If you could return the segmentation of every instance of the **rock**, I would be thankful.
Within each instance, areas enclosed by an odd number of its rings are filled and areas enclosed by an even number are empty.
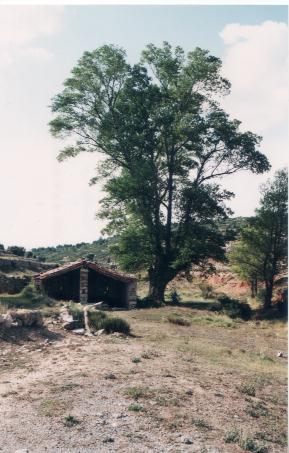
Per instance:
[[[59,315],[59,320],[64,323],[74,322],[73,317],[69,312],[67,308],[66,307],[62,309]]]
[[[182,440],[182,443],[189,445],[193,444],[193,442],[192,438],[188,437],[184,437]]]
[[[27,449],[20,449],[18,450],[17,450],[13,453],[29,453],[29,450]]]
[[[6,314],[0,315],[0,324],[2,327],[9,328],[12,326],[13,322],[13,320],[10,314],[8,313]]]
[[[62,327],[66,330],[75,330],[77,328],[78,322],[74,320],[71,321],[63,323]]]
[[[105,330],[103,329],[98,330],[95,334],[97,336],[103,335],[105,332]]]
[[[84,335],[85,333],[85,329],[83,328],[79,328],[81,329],[76,329],[72,330],[72,332],[79,335]]]
[[[283,355],[283,352],[279,351],[277,354],[277,357],[281,357],[282,359]]]
[[[11,317],[13,322],[17,322],[18,326],[29,327],[39,327],[43,326],[43,320],[41,312],[34,310],[18,309],[20,310],[10,311],[9,313]]]
[[[103,439],[103,443],[113,443],[114,442],[114,438],[110,437],[107,437]]]

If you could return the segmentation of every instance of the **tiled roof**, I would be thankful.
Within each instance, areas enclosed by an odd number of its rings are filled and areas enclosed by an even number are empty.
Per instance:
[[[90,269],[94,270],[98,273],[117,280],[124,282],[131,282],[136,280],[136,278],[126,274],[118,272],[95,263],[82,259],[77,261],[69,263],[36,275],[35,278],[36,281],[41,281],[55,276],[61,274],[77,269],[83,266]]]

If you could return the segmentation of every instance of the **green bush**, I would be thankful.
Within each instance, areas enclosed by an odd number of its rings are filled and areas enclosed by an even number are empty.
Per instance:
[[[168,297],[169,301],[172,305],[176,305],[180,303],[181,301],[181,297],[177,291],[175,290],[177,289],[173,289],[169,294]]]
[[[230,297],[226,296],[219,296],[218,299],[221,305],[221,311],[225,314],[233,319],[238,318],[240,318],[244,320],[248,320],[251,319],[252,315],[252,310],[249,304],[240,301],[236,299],[231,299]]]
[[[139,297],[137,300],[136,308],[139,309],[156,308],[160,306],[159,304],[154,301],[151,298],[147,297],[146,297],[141,299]]]
[[[26,308],[28,309],[37,308],[44,305],[49,306],[54,306],[55,301],[44,294],[35,290],[34,284],[30,284],[24,288],[19,294],[3,296],[0,297],[0,303],[5,305],[9,308]]]
[[[201,291],[202,297],[205,299],[209,299],[214,297],[213,287],[207,283],[205,282],[201,282],[199,285],[199,287]]]
[[[107,333],[119,332],[129,336],[130,332],[130,326],[127,321],[124,320],[120,318],[114,317],[110,317],[112,318],[107,318],[102,321],[102,327],[105,331]]]

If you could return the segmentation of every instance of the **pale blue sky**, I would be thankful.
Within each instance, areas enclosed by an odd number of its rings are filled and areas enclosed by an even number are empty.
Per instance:
[[[205,48],[224,60],[224,74],[232,81],[232,94],[223,105],[231,114],[244,122],[245,127],[264,136],[262,148],[272,162],[274,170],[286,164],[288,140],[287,127],[288,118],[287,67],[287,6],[97,6],[57,7],[0,6],[0,119],[1,123],[0,152],[1,177],[0,182],[0,199],[2,216],[0,231],[0,241],[6,245],[17,244],[28,247],[95,240],[99,235],[103,225],[94,219],[101,196],[100,187],[88,187],[88,180],[93,176],[97,155],[84,155],[60,165],[55,158],[61,143],[49,136],[47,124],[52,117],[48,107],[51,97],[59,91],[63,82],[83,51],[93,49],[105,43],[114,43],[126,48],[130,62],[136,62],[141,51],[147,43],[161,44],[165,40],[189,50],[197,46]],[[239,178],[235,177],[223,182],[237,194],[232,206],[236,215],[252,215],[258,202],[258,187],[267,177],[242,174]]]

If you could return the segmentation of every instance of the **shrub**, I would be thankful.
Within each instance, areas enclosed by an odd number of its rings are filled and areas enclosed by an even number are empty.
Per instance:
[[[238,430],[234,429],[227,432],[224,438],[225,443],[238,443],[240,439],[240,432]]]
[[[10,246],[7,248],[7,252],[17,256],[25,256],[25,251],[26,251],[24,247],[14,246]]]
[[[74,416],[70,415],[69,415],[65,417],[64,421],[64,425],[68,427],[71,427],[76,425],[80,423],[79,422]]]
[[[132,404],[130,404],[130,406],[128,408],[129,411],[138,412],[140,412],[144,410],[143,406],[139,405],[141,404],[134,403]]]
[[[245,384],[241,385],[240,389],[241,393],[245,394],[249,396],[253,396],[253,398],[256,394],[256,390],[254,385],[249,383],[250,384]]]
[[[155,308],[157,308],[161,305],[159,304],[150,298],[148,297],[147,297],[140,299],[141,298],[137,298],[137,302],[136,307],[138,309]]]
[[[181,301],[181,296],[179,294],[176,289],[173,289],[169,294],[168,296],[169,300],[170,303],[174,305],[176,305],[180,303]]]
[[[101,311],[89,311],[88,314],[89,324],[90,328],[94,329],[95,330],[99,330],[104,328],[104,326],[103,324],[108,318],[105,312]]]
[[[142,360],[138,357],[134,357],[131,359],[132,363],[140,363],[141,361]]]
[[[213,298],[214,296],[213,287],[207,283],[205,282],[201,282],[199,285],[199,287],[201,291],[202,297],[205,299]]]
[[[190,322],[180,317],[172,316],[171,315],[167,318],[169,322],[176,325],[185,326],[190,326]]]
[[[105,331],[107,333],[119,332],[129,336],[130,332],[130,326],[127,321],[124,320],[120,318],[114,317],[110,318],[107,318],[102,321],[102,327]]]
[[[226,296],[219,296],[218,299],[221,305],[221,311],[225,314],[233,319],[238,318],[240,318],[244,320],[248,320],[251,318],[252,314],[252,310],[249,304],[240,301],[236,299],[231,299],[230,297]]]

